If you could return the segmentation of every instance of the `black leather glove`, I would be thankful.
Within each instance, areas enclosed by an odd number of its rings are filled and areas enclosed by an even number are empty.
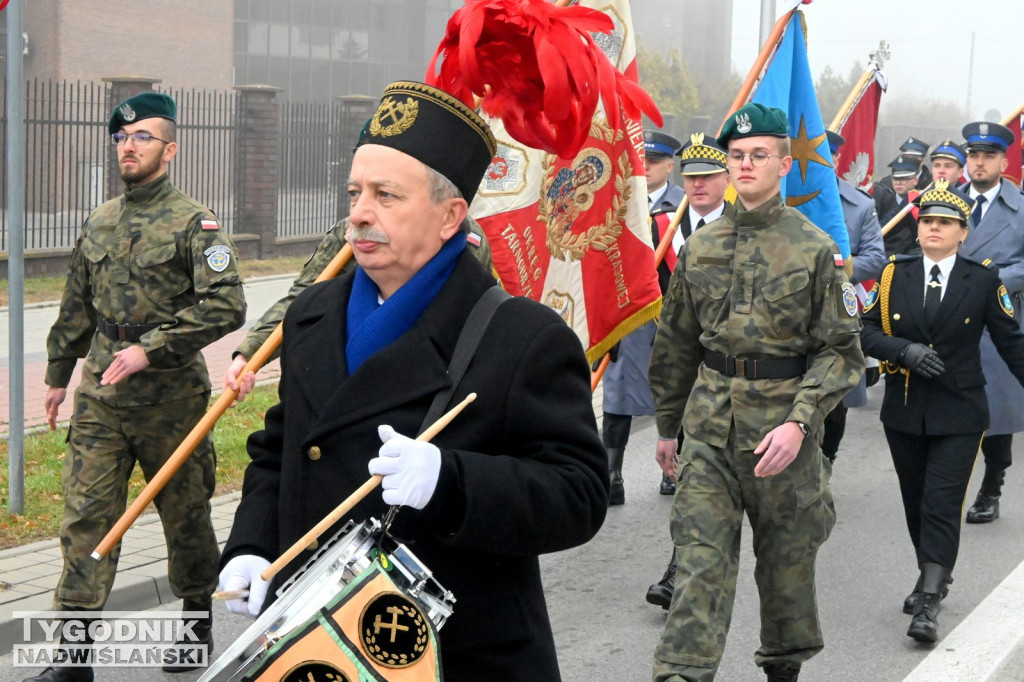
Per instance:
[[[866,384],[867,388],[873,386],[878,383],[880,376],[880,371],[879,367],[870,367],[865,370]]]
[[[934,378],[944,373],[944,365],[939,356],[934,350],[921,343],[910,343],[901,350],[898,359],[899,364],[927,378]]]

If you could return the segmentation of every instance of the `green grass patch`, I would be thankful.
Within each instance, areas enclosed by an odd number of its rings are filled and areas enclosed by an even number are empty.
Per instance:
[[[64,504],[61,488],[61,473],[64,461],[67,426],[63,425],[57,430],[32,433],[25,438],[25,513],[18,515],[9,512],[9,473],[7,464],[9,448],[7,440],[0,441],[0,458],[4,463],[0,475],[0,549],[26,544],[33,541],[57,536]],[[262,428],[266,411],[277,402],[277,385],[257,386],[244,402],[228,410],[217,423],[213,434],[217,457],[217,495],[240,489],[245,468],[250,461],[244,446],[249,434]],[[140,468],[136,467],[129,485],[129,501],[138,495],[145,483]]]

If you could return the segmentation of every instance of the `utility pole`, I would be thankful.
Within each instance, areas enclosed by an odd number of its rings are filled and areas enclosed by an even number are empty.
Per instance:
[[[776,20],[776,5],[775,0],[761,0],[760,26],[758,51],[765,44],[771,32]]]
[[[9,373],[10,389],[9,412],[9,512],[21,515],[24,511],[24,257],[24,207],[23,50],[23,0],[12,0],[7,7],[7,38],[6,42],[7,72],[6,110],[8,224],[9,342]]]
[[[971,118],[972,91],[973,81],[973,71],[975,47],[975,32],[972,31],[971,36],[969,60],[969,67],[967,83],[967,89],[966,110],[967,116]]]

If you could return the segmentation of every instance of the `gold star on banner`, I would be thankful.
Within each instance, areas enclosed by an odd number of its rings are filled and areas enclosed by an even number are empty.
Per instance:
[[[811,161],[832,168],[831,163],[816,151],[826,137],[825,132],[814,138],[808,139],[805,124],[805,119],[801,115],[798,138],[791,138],[792,156],[799,166],[801,175],[801,181],[806,183],[807,166]]]

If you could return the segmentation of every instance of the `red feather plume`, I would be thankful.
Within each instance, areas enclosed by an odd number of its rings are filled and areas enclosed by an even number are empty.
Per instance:
[[[585,144],[599,100],[604,106],[609,123],[617,127],[621,121],[620,108],[632,119],[638,120],[642,111],[660,127],[663,119],[650,96],[636,83],[618,71],[591,37],[590,32],[610,33],[615,27],[611,19],[599,10],[580,7],[558,7],[545,0],[468,0],[448,21],[446,33],[428,67],[426,82],[451,94],[475,109],[477,97],[482,99],[479,105],[486,114],[501,119],[510,135],[523,144],[565,157],[575,155]],[[438,57],[444,57],[438,72]]]

